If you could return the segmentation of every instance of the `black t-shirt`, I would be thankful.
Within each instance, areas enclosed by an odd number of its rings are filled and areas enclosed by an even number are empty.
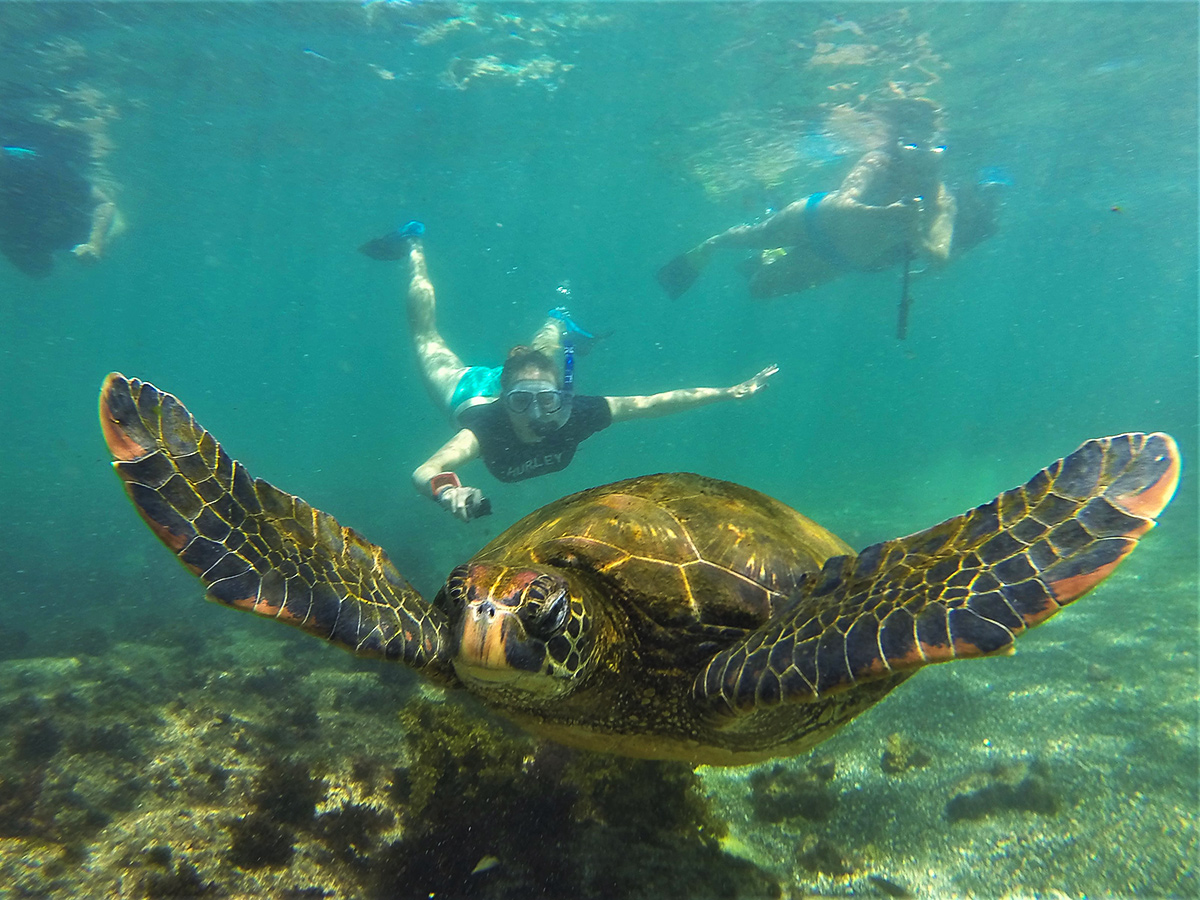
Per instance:
[[[492,475],[502,482],[515,482],[564,469],[571,462],[578,444],[595,433],[608,427],[612,421],[611,411],[605,397],[575,395],[570,416],[565,424],[536,443],[524,443],[516,433],[509,416],[499,401],[467,408],[459,414],[459,423],[473,432],[479,442],[481,458]]]

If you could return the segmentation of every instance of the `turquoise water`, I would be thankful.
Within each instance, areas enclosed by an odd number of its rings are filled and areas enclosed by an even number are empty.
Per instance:
[[[96,390],[114,368],[174,392],[249,470],[331,512],[382,546],[423,592],[518,516],[573,490],[646,472],[688,470],[741,482],[785,500],[858,547],[934,524],[1019,483],[1090,436],[1162,429],[1177,437],[1186,463],[1179,493],[1156,530],[1110,583],[1003,659],[926,673],[826,746],[865,767],[891,730],[921,738],[931,711],[958,708],[958,731],[936,739],[948,782],[964,773],[982,731],[1015,758],[1059,752],[1081,795],[1104,794],[1110,807],[1035,822],[1076,834],[1077,859],[1040,869],[1019,846],[996,856],[1032,866],[1022,882],[980,862],[973,882],[944,862],[966,843],[910,816],[903,882],[914,893],[1195,895],[1197,398],[1197,18],[1194,4],[485,4],[4,5],[0,10],[2,103],[33,87],[39,96],[83,95],[113,146],[105,161],[129,227],[96,268],[62,257],[52,278],[31,282],[0,259],[0,420],[6,423],[0,601],[13,666],[75,658],[107,638],[109,648],[89,660],[97,690],[140,653],[148,622],[273,648],[282,638],[267,625],[212,607],[136,518],[111,473],[95,415]],[[945,107],[951,175],[969,181],[982,166],[1002,167],[1011,180],[998,235],[945,269],[916,276],[909,339],[895,340],[899,272],[847,276],[804,295],[766,302],[748,299],[732,257],[716,261],[681,301],[667,301],[652,277],[659,265],[708,235],[839,181],[861,147],[825,126],[830,107],[880,97],[893,82]],[[495,515],[464,526],[412,491],[408,474],[451,434],[421,388],[402,309],[400,268],[361,257],[356,246],[409,218],[422,219],[443,334],[468,363],[495,365],[568,295],[583,325],[614,334],[578,363],[576,389],[605,396],[734,383],[775,362],[781,371],[762,395],[659,420],[621,424],[589,440],[563,474],[500,486],[476,463],[459,474],[491,495]],[[873,891],[865,863],[845,877],[795,867],[789,845],[767,826],[730,838],[792,896]],[[1121,778],[1115,759],[1169,732],[1164,758]],[[829,828],[847,848],[868,813],[854,806]],[[877,836],[845,851],[875,860],[899,851]],[[0,835],[5,866],[43,853]],[[870,791],[879,767],[838,780],[841,792]],[[309,663],[354,671],[352,662],[309,655]],[[1087,766],[1115,767],[1095,785]],[[160,663],[121,676],[137,683]],[[720,774],[710,790],[728,807]],[[1125,837],[1105,842],[1101,821]],[[908,798],[886,813],[903,821]]]

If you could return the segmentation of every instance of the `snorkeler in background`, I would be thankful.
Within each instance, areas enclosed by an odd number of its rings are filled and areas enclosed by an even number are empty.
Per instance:
[[[756,224],[736,226],[711,237],[663,266],[656,278],[672,300],[683,295],[719,249],[748,249],[760,251],[742,263],[751,297],[766,298],[801,292],[855,271],[879,271],[918,260],[940,266],[994,234],[998,197],[984,185],[975,186],[956,197],[945,184],[942,174],[944,147],[940,142],[941,114],[937,106],[927,99],[907,99],[887,101],[877,112],[884,136],[879,146],[862,156],[837,189],[801,198]]]
[[[93,158],[88,135],[70,125],[38,120],[0,117],[0,251],[16,268],[30,277],[43,278],[52,272],[54,251],[71,251],[81,262],[94,262],[102,256],[109,240],[123,229],[122,219],[110,194],[93,176]]]
[[[718,401],[744,399],[759,391],[778,368],[772,364],[743,383],[726,388],[689,388],[642,396],[603,397],[574,394],[574,363],[576,344],[592,336],[575,324],[564,307],[553,309],[529,347],[513,347],[502,367],[468,366],[448,347],[437,329],[435,295],[428,277],[421,237],[425,226],[413,221],[397,231],[363,245],[359,250],[375,259],[408,259],[407,309],[412,339],[424,381],[435,402],[460,430],[411,474],[415,488],[464,521],[490,513],[490,502],[479,489],[462,484],[454,470],[479,457],[494,477],[503,482],[516,482],[562,470],[568,466],[581,442],[615,422],[666,415]]]

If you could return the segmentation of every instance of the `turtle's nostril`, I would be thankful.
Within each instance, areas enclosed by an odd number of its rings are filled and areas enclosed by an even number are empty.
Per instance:
[[[490,619],[494,618],[496,614],[496,608],[493,602],[489,601],[482,602],[479,607],[481,615],[485,615]]]

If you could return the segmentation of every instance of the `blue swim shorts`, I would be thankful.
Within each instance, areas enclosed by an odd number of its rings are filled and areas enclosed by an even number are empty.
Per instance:
[[[495,367],[474,366],[467,368],[460,378],[451,396],[449,405],[452,413],[457,416],[461,410],[478,404],[495,401],[501,394],[500,380],[503,366]]]

